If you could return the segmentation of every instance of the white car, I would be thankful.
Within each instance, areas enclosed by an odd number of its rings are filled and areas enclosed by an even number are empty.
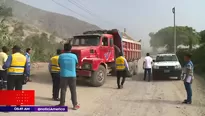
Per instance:
[[[176,55],[174,54],[170,54],[166,53],[168,54],[159,54],[157,55],[155,61],[154,59],[152,70],[152,74],[153,80],[172,77],[177,77],[178,80],[182,79],[181,78],[182,69],[178,59]]]

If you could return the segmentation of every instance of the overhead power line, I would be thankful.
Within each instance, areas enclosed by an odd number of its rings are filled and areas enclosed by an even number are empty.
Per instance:
[[[105,20],[103,20],[103,18],[98,15],[94,13],[83,5],[82,6],[82,2],[81,5],[79,2],[81,1],[77,2],[76,0],[69,0],[67,1],[76,6],[85,12],[94,17],[99,19],[105,23],[108,23],[113,25],[113,24],[119,27],[124,28],[123,26],[116,24],[113,22]]]
[[[89,18],[71,9],[65,6],[60,3],[55,1],[56,0],[52,0],[54,3],[72,12],[80,16],[81,17],[91,20]]]
[[[102,18],[97,15],[93,13],[88,9],[86,7],[75,1],[68,0],[68,2],[69,2],[74,5],[76,6],[85,12],[86,12],[90,15],[101,20],[102,21],[106,24],[108,23],[112,25],[115,25],[121,28],[125,28],[122,26],[120,26],[112,22],[103,20]],[[91,20],[90,18],[75,11],[70,8],[69,8],[58,2],[54,0],[52,0],[54,3],[68,10],[69,11],[74,12],[72,13],[76,14],[81,17],[86,19]],[[79,0],[77,1],[81,2]]]
[[[76,6],[82,10],[93,16],[93,15],[96,16],[96,15],[91,12],[89,11],[91,10],[89,10],[82,5],[75,1],[69,0],[67,1]]]

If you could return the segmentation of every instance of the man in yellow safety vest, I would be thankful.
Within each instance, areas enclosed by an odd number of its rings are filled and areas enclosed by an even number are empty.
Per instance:
[[[119,54],[119,57],[116,58],[116,65],[117,79],[117,83],[118,89],[119,89],[123,88],[123,84],[124,84],[127,73],[127,70],[129,70],[129,67],[127,61],[123,55],[123,54],[121,51]],[[120,82],[121,76],[122,78],[121,84]]]
[[[49,66],[49,70],[51,74],[52,78],[53,85],[52,92],[53,100],[58,101],[59,101],[59,97],[60,83],[60,68],[58,62],[59,55],[61,54],[61,50],[59,49],[57,49],[57,55],[53,56],[50,60]]]
[[[8,57],[7,52],[8,54],[9,49],[5,46],[2,47],[2,52],[0,52],[0,91],[2,89],[6,89],[7,87],[7,70],[3,69],[2,67],[6,61]]]
[[[8,56],[7,60],[3,66],[3,69],[7,69],[8,76],[7,79],[7,90],[13,90],[15,87],[15,90],[22,90],[22,86],[25,78],[24,75],[29,75],[28,68],[27,70],[28,64],[28,62],[26,58],[23,54],[20,53],[20,47],[18,46],[14,46],[12,50],[13,50],[13,54],[9,56]]]

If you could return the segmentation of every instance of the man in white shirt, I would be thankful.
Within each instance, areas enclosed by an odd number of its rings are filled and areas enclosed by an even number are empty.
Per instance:
[[[149,53],[147,53],[145,59],[143,63],[144,75],[144,80],[146,80],[147,72],[148,74],[148,80],[150,83],[151,76],[151,72],[153,59],[151,58]]]

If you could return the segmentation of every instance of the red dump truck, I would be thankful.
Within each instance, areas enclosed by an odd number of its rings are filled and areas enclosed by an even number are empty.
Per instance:
[[[97,87],[102,86],[105,82],[108,72],[115,76],[115,60],[118,55],[118,53],[122,51],[129,64],[130,70],[130,71],[133,75],[137,74],[137,71],[138,61],[141,57],[141,43],[138,41],[133,40],[124,33],[119,32],[116,28],[111,30],[97,30],[84,32],[84,33],[80,35],[74,36],[71,42],[73,46],[71,52],[77,55],[79,62],[77,66],[77,76],[80,77],[84,77],[84,78],[89,80],[88,82],[93,86]]]

